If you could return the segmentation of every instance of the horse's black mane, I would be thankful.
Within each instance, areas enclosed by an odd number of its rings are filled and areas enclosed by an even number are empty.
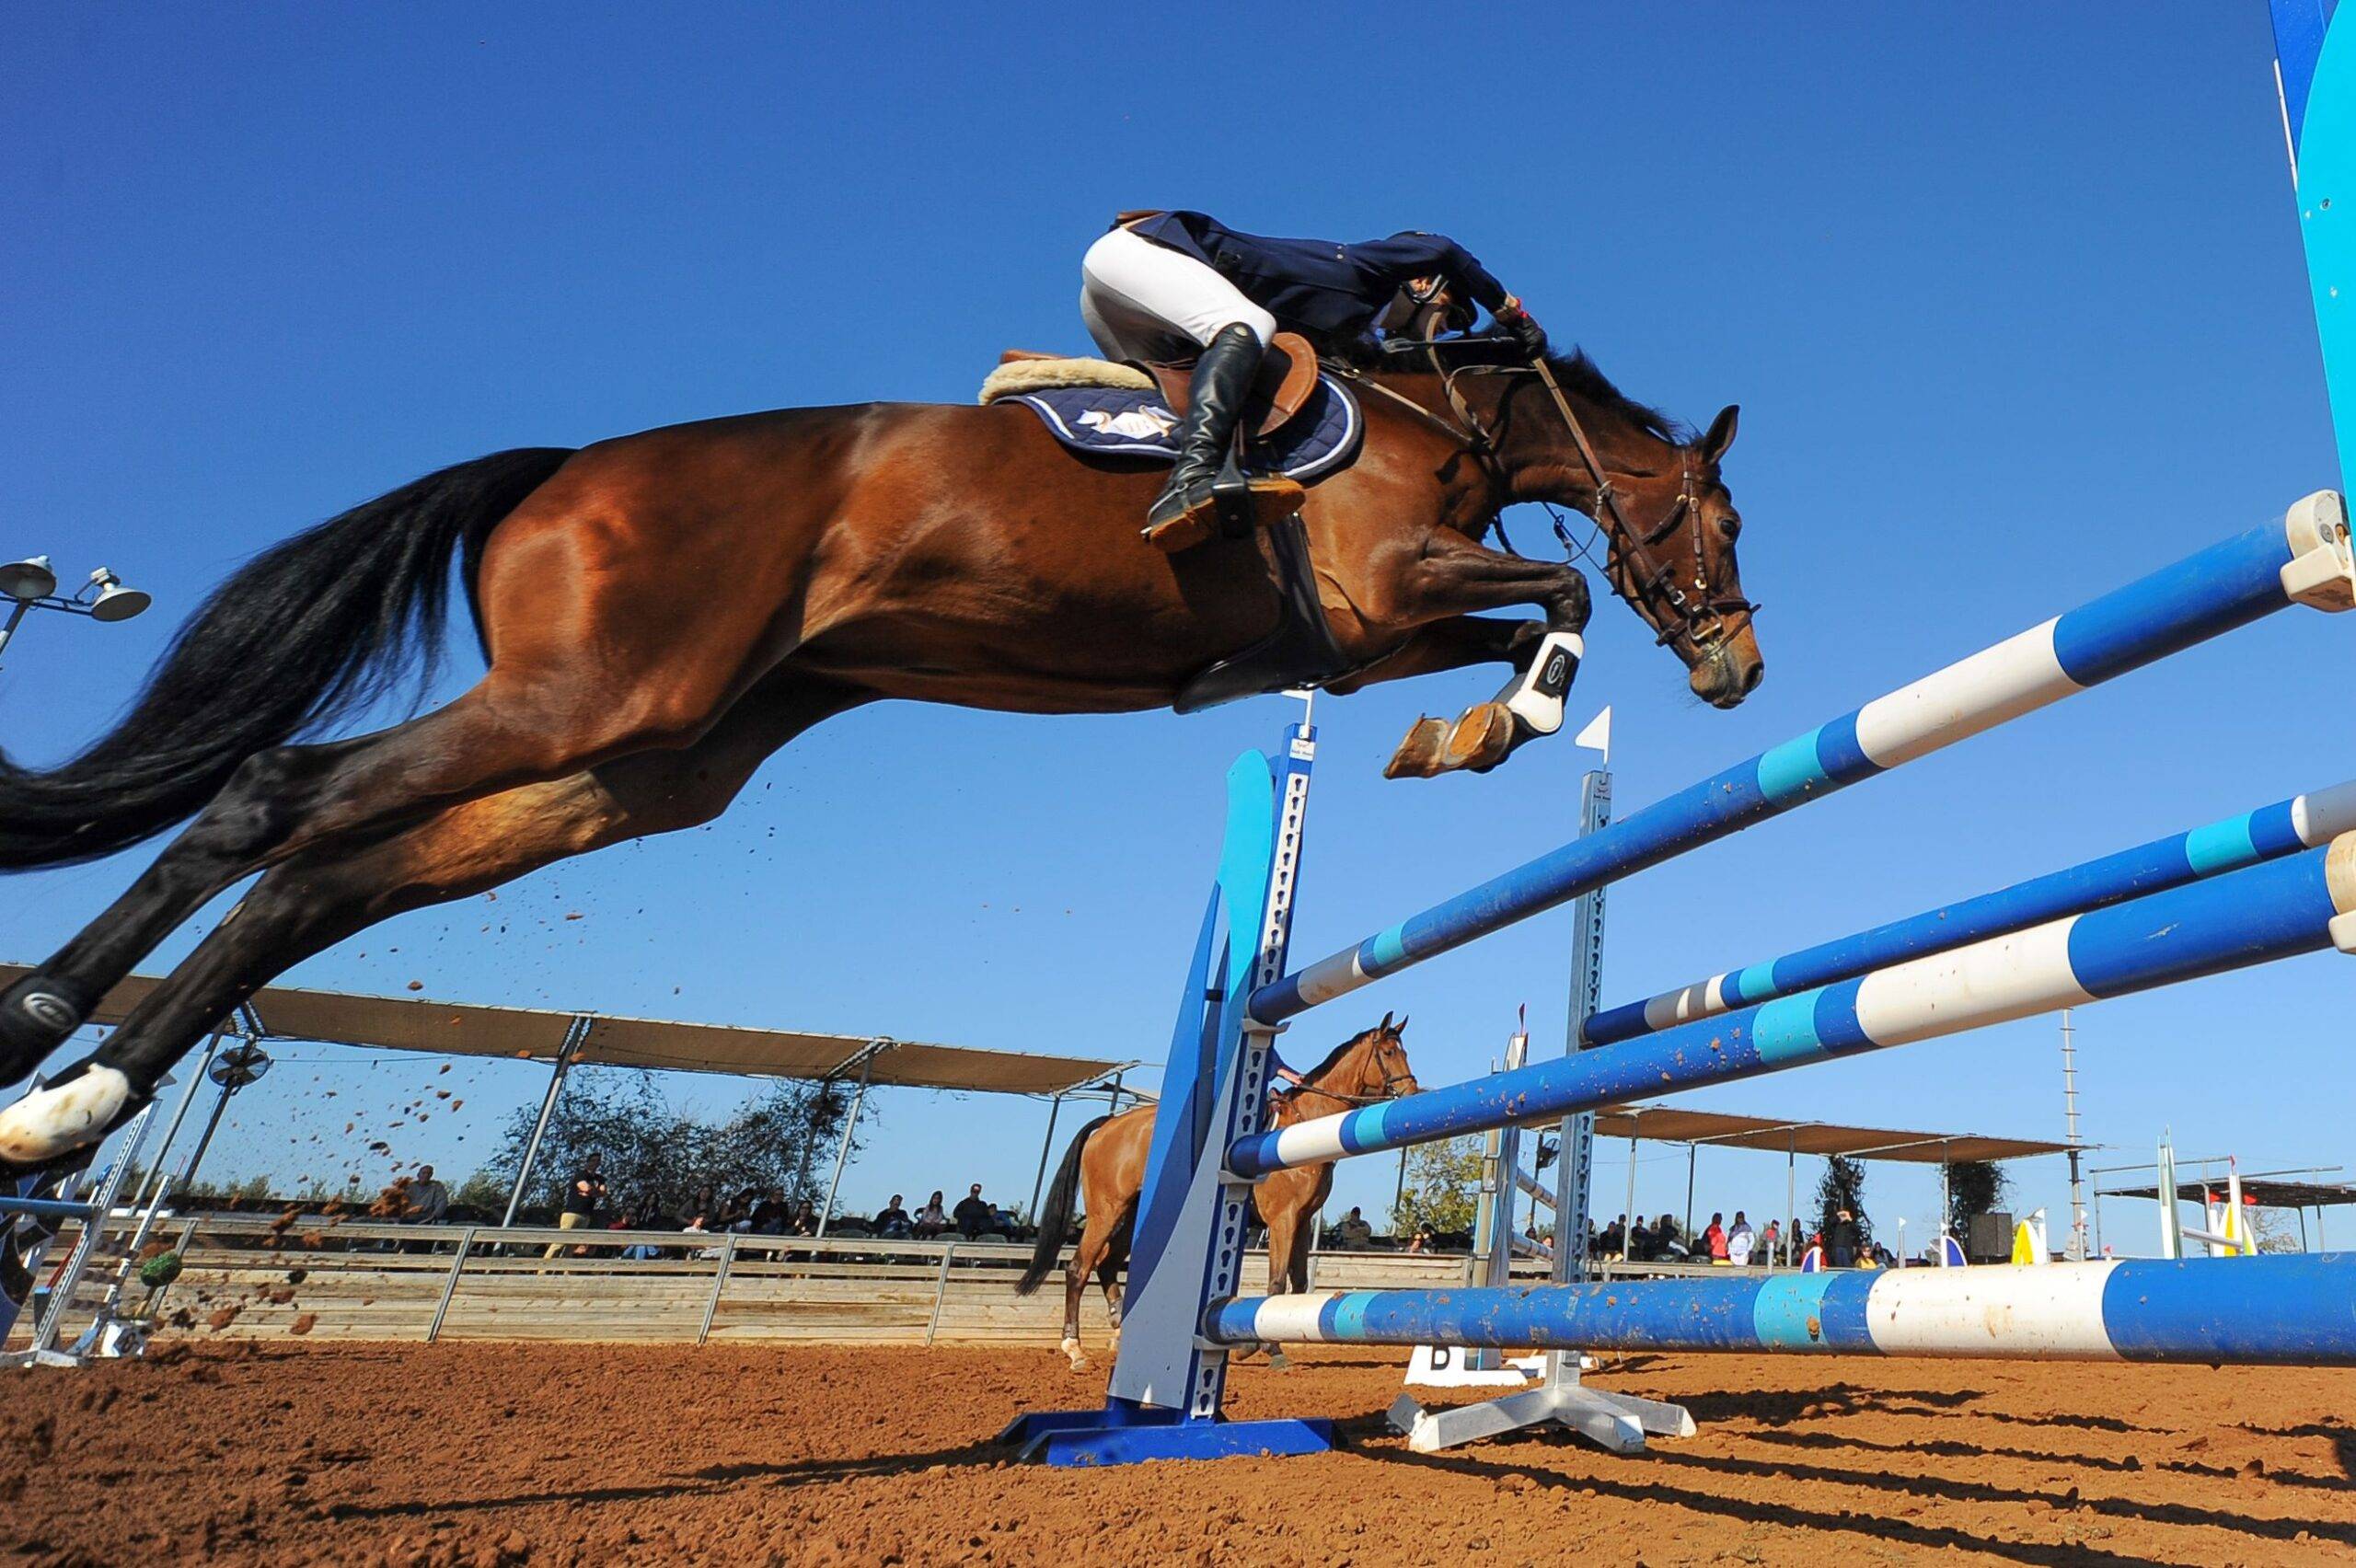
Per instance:
[[[1315,1082],[1326,1072],[1334,1067],[1344,1055],[1366,1038],[1378,1032],[1380,1028],[1379,1024],[1346,1038],[1334,1046],[1320,1063],[1301,1073],[1305,1081]]]
[[[1673,444],[1686,444],[1693,439],[1693,432],[1680,421],[1623,394],[1581,349],[1574,348],[1567,353],[1549,354],[1549,364],[1565,391],[1622,417],[1648,434]],[[1362,338],[1348,343],[1327,346],[1328,356],[1352,368],[1367,372],[1430,373],[1431,358],[1422,351],[1388,352],[1373,338]],[[1441,340],[1437,350],[1442,366],[1452,369],[1468,365],[1527,366],[1529,361],[1509,340],[1483,337]]]

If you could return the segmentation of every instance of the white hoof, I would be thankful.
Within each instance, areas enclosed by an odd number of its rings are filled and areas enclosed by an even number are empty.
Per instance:
[[[1071,1370],[1075,1372],[1085,1371],[1090,1365],[1080,1343],[1075,1339],[1067,1337],[1060,1342],[1059,1347],[1068,1359]]]
[[[0,1159],[18,1166],[36,1166],[100,1139],[133,1094],[127,1077],[117,1069],[93,1066],[61,1086],[37,1090],[0,1110]]]

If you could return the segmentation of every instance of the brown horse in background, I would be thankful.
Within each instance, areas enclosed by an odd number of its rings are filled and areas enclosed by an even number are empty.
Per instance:
[[[1020,1296],[1033,1295],[1052,1271],[1072,1225],[1076,1197],[1086,1220],[1066,1270],[1063,1349],[1076,1372],[1088,1366],[1080,1341],[1080,1308],[1088,1277],[1095,1274],[1104,1296],[1117,1347],[1121,1293],[1119,1276],[1128,1259],[1151,1138],[1155,1106],[1141,1105],[1116,1115],[1097,1118],[1078,1132],[1043,1204],[1033,1260],[1016,1288]],[[1272,1096],[1265,1125],[1274,1128],[1418,1091],[1401,1038],[1407,1020],[1386,1014],[1380,1024],[1344,1042],[1288,1093]],[[1268,1174],[1253,1183],[1253,1203],[1267,1233],[1269,1295],[1305,1292],[1312,1222],[1332,1191],[1334,1161],[1327,1160]],[[1272,1362],[1284,1366],[1283,1351],[1276,1349]]]
[[[93,1054],[0,1113],[0,1173],[48,1168],[93,1145],[148,1099],[167,1069],[240,1002],[291,965],[394,914],[479,893],[572,855],[715,818],[767,756],[827,718],[887,697],[1029,713],[1137,711],[1166,706],[1205,668],[1261,640],[1278,619],[1278,596],[1256,540],[1223,540],[1166,558],[1137,535],[1161,471],[1139,461],[1075,457],[1023,407],[882,404],[763,412],[662,429],[583,448],[505,451],[430,475],[271,549],[231,578],[191,618],[121,724],[76,758],[43,773],[0,761],[0,870],[61,865],[111,854],[195,817],[117,902],[0,998],[0,1085],[21,1081],[174,929],[241,878],[266,874]],[[1582,356],[1521,363],[1478,340],[1422,369],[1345,365],[1364,409],[1360,455],[1311,489],[1303,513],[1326,621],[1351,669],[1330,690],[1496,661],[1527,667],[1551,630],[1583,628],[1591,599],[1578,570],[1491,549],[1480,542],[1507,503],[1552,502],[1602,517],[1608,579],[1688,668],[1692,691],[1720,708],[1740,702],[1762,671],[1734,556],[1738,520],[1718,468],[1737,425],[1730,407],[1697,439],[1623,395]],[[454,559],[489,661],[480,681],[445,706],[372,734],[306,743],[386,692],[439,628]],[[1415,771],[1495,766],[1520,738],[1500,702],[1426,733]],[[1482,617],[1511,605],[1538,605],[1541,620]]]

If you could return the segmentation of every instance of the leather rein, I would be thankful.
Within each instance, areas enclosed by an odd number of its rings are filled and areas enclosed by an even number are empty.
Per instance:
[[[1468,375],[1535,375],[1548,393],[1570,436],[1595,493],[1593,515],[1609,542],[1603,570],[1623,596],[1645,612],[1657,631],[1657,646],[1685,640],[1699,658],[1719,650],[1760,607],[1739,594],[1715,594],[1707,581],[1700,473],[1691,448],[1678,447],[1682,468],[1679,494],[1659,521],[1640,531],[1628,521],[1614,485],[1545,358],[1523,364],[1446,365],[1439,350],[1487,339],[1425,339],[1389,345],[1399,352],[1423,351],[1438,379],[1454,418],[1449,420],[1350,366],[1329,366],[1362,388],[1370,389],[1437,429],[1482,464],[1502,493],[1511,493],[1496,443],[1457,387],[1458,377]],[[1682,526],[1690,530],[1694,571],[1690,585],[1678,582],[1676,562],[1655,552]],[[1576,548],[1557,519],[1556,531],[1567,548]]]

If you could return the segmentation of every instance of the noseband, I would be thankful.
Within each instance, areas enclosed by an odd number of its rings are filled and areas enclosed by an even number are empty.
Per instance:
[[[1608,540],[1603,571],[1615,588],[1657,631],[1657,645],[1683,644],[1696,662],[1716,655],[1760,608],[1739,593],[1716,593],[1708,580],[1703,514],[1703,478],[1691,448],[1678,447],[1682,467],[1679,493],[1660,519],[1643,530],[1632,525],[1621,505],[1619,494],[1548,363],[1542,356],[1529,364],[1446,366],[1438,350],[1484,339],[1427,339],[1392,346],[1425,350],[1455,418],[1451,421],[1369,378],[1351,377],[1421,415],[1451,436],[1483,466],[1502,490],[1509,494],[1496,444],[1456,386],[1458,377],[1468,375],[1535,375],[1548,392],[1572,439],[1595,494],[1593,515]],[[1693,567],[1690,582],[1680,582],[1674,559],[1658,550],[1682,529],[1689,533]],[[1555,527],[1566,548],[1577,548],[1558,520]]]

